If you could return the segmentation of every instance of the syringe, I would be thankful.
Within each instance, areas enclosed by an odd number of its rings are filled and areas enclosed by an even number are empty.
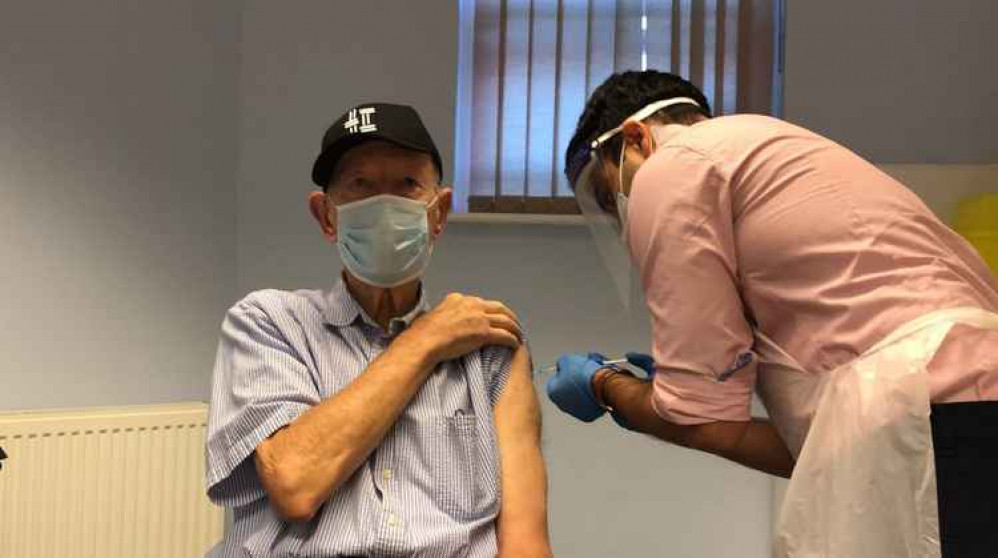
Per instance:
[[[601,364],[605,366],[628,364],[628,360],[625,358],[620,358],[616,359],[606,360]],[[538,373],[545,374],[554,374],[557,370],[557,364],[543,367],[537,370]]]

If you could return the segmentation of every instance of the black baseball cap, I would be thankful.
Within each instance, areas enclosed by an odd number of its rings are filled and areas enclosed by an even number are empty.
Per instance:
[[[384,103],[367,103],[352,108],[331,125],[323,136],[320,153],[312,168],[312,181],[323,189],[327,187],[337,162],[348,150],[366,141],[375,140],[383,140],[405,148],[426,153],[431,156],[441,178],[443,177],[441,158],[435,145],[416,110],[409,106]]]

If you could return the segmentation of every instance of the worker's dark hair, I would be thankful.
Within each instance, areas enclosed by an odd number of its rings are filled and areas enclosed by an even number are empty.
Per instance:
[[[678,97],[688,97],[700,104],[699,108],[690,104],[676,105],[662,109],[650,118],[663,123],[693,124],[700,116],[710,118],[711,114],[709,103],[701,91],[690,82],[674,74],[652,70],[640,71],[626,71],[613,74],[594,90],[587,102],[565,154],[565,171],[571,180],[575,173],[574,164],[580,157],[588,152],[589,146],[599,135],[619,125],[628,117],[653,102]],[[622,141],[619,134],[606,143],[608,152],[619,151]]]

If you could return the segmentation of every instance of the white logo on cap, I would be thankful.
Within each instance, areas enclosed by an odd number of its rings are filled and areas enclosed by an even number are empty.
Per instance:
[[[348,119],[344,122],[344,126],[349,132],[354,133],[359,132],[364,133],[377,131],[377,126],[371,120],[372,115],[376,113],[376,108],[372,107],[367,108],[353,109],[348,114]],[[358,112],[360,117],[358,120]]]

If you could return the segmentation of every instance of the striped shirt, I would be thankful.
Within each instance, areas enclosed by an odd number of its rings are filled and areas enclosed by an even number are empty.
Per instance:
[[[496,556],[495,520],[500,506],[499,459],[492,411],[509,374],[511,354],[507,348],[489,347],[439,365],[401,414],[396,423],[366,461],[335,492],[309,523],[286,523],[273,511],[257,476],[251,456],[259,443],[313,406],[348,386],[414,319],[428,308],[424,295],[410,315],[392,321],[387,333],[368,317],[341,280],[329,291],[260,291],[252,293],[229,309],[224,321],[214,370],[206,453],[207,492],[213,503],[233,509],[234,525],[219,551],[222,557],[287,557]]]

